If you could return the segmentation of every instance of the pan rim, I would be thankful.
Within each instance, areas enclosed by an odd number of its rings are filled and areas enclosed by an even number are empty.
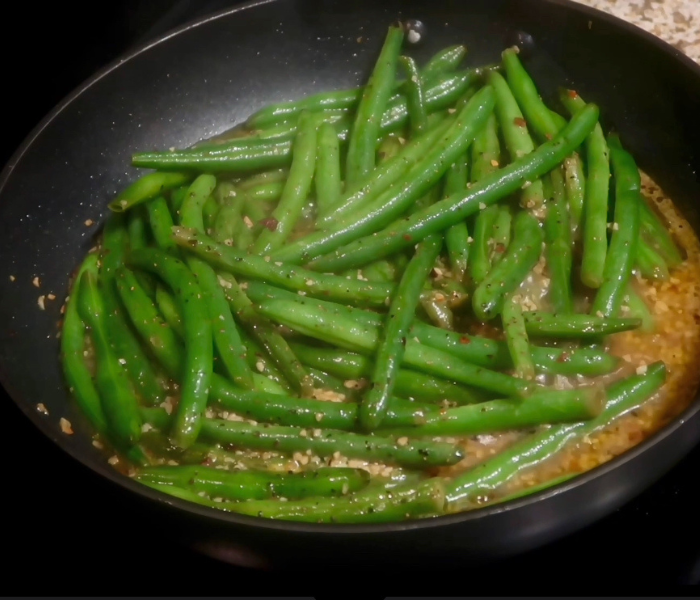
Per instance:
[[[6,374],[4,365],[0,364],[0,383],[15,404],[44,435],[85,468],[112,484],[136,494],[143,499],[173,508],[195,517],[205,518],[209,521],[293,533],[354,535],[392,533],[411,530],[446,527],[460,523],[483,519],[499,514],[517,510],[588,484],[626,464],[675,433],[700,412],[700,395],[680,414],[641,443],[608,461],[565,482],[534,494],[498,504],[438,517],[395,523],[383,523],[370,525],[305,523],[276,520],[236,514],[198,505],[176,498],[143,485],[109,467],[101,468],[93,464],[76,449],[67,444],[54,428],[14,392]],[[124,64],[176,36],[219,19],[281,0],[251,0],[232,8],[227,8],[190,21],[138,46],[113,60],[79,85],[62,100],[33,128],[7,162],[0,173],[0,199],[15,167],[46,127],[74,101],[94,85]],[[642,28],[613,15],[571,0],[543,0],[548,4],[584,14],[630,33],[670,57],[690,72],[693,77],[700,79],[700,65],[675,47]]]

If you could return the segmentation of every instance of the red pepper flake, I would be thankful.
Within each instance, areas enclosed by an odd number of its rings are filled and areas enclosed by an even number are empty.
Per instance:
[[[407,241],[411,241],[412,238],[410,234],[404,234],[403,237],[403,239]]]
[[[265,227],[271,231],[275,231],[277,227],[278,223],[277,219],[273,217],[269,217],[261,220],[260,223]]]
[[[467,344],[471,343],[471,341],[468,337],[464,336],[463,335],[460,339],[460,343],[463,344]]]
[[[545,134],[546,139],[548,140],[552,140],[553,136],[552,135],[548,133],[549,134]]]
[[[573,99],[578,98],[579,95],[578,95],[577,91],[573,90],[568,90],[568,96]]]
[[[495,252],[499,253],[503,253],[505,250],[505,245],[501,243],[498,243],[495,248]]]
[[[519,126],[520,127],[526,127],[527,125],[526,121],[524,118],[520,117],[515,117],[513,121],[515,125]]]
[[[570,354],[566,352],[564,352],[557,358],[557,362],[561,363],[568,362],[570,359]]]

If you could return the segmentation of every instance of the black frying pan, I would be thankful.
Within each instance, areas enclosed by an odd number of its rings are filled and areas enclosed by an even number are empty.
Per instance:
[[[606,126],[615,126],[642,166],[675,200],[695,228],[698,224],[700,121],[700,70],[694,63],[652,36],[601,13],[568,2],[552,0],[483,0],[438,2],[357,0],[273,0],[244,6],[185,27],[100,72],[67,99],[30,135],[1,174],[0,190],[0,380],[25,414],[64,450],[112,484],[109,490],[142,511],[144,518],[178,532],[178,538],[237,563],[289,565],[295,560],[381,562],[391,558],[402,561],[449,556],[462,563],[511,555],[563,536],[613,511],[657,479],[690,450],[700,437],[699,402],[657,435],[617,459],[554,490],[497,507],[426,521],[369,527],[304,525],[265,521],[222,514],[167,498],[118,475],[91,444],[81,417],[67,401],[57,358],[56,325],[60,301],[48,302],[44,313],[37,306],[38,295],[52,292],[62,299],[68,275],[91,245],[91,230],[83,222],[103,216],[108,198],[137,175],[128,165],[132,151],[185,145],[228,128],[265,104],[322,90],[353,86],[364,78],[375,57],[388,23],[398,17],[419,19],[427,26],[427,35],[414,54],[421,60],[448,43],[467,42],[472,65],[496,61],[503,47],[520,39],[528,51],[528,65],[546,95],[564,82],[601,106]],[[64,436],[57,425],[61,415],[71,420],[76,435]],[[32,287],[29,274],[41,277],[42,290]],[[35,410],[40,401],[49,409],[48,417]]]

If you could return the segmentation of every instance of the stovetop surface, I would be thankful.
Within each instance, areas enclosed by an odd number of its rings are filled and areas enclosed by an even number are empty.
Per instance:
[[[8,591],[23,593],[79,593],[158,595],[278,593],[321,594],[326,578],[337,581],[333,574],[318,574],[312,579],[271,577],[211,560],[146,531],[134,530],[132,517],[108,497],[93,498],[81,484],[85,479],[85,471],[40,434],[0,389],[0,417],[6,441],[4,465],[4,546],[10,550],[14,564],[24,563],[30,568],[3,568],[2,580]],[[469,595],[495,583],[525,589],[555,586],[565,592],[616,590],[651,592],[649,585],[700,584],[700,528],[698,478],[700,471],[700,447],[655,485],[619,511],[583,531],[544,548],[477,571],[440,572],[441,589],[424,589],[425,581],[416,581],[406,589],[404,576],[381,578],[388,586],[375,585],[377,594],[450,592]],[[124,0],[111,3],[92,3],[92,8],[68,9],[66,4],[43,7],[40,20],[32,4],[14,5],[10,18],[29,27],[21,45],[9,37],[0,38],[6,82],[3,86],[6,116],[0,141],[0,161],[4,164],[25,136],[52,107],[92,73],[130,47],[196,17],[236,4],[235,0]],[[426,565],[426,573],[434,573],[438,565]],[[27,479],[27,469],[37,472],[35,478]],[[20,479],[26,483],[19,489],[12,482]]]

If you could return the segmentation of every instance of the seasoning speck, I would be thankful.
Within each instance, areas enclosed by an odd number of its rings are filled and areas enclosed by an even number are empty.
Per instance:
[[[38,305],[41,310],[45,310],[45,297],[44,295],[40,295],[37,301]]]
[[[38,276],[35,276],[32,281],[32,283],[35,287],[39,288],[41,284],[40,279]]]
[[[10,275],[9,278],[11,282],[12,282],[16,281],[16,277],[14,275]]]
[[[88,219],[84,221],[85,226],[90,227],[94,224],[94,221],[92,219]]]
[[[36,406],[38,412],[39,412],[45,415],[49,415],[49,412],[45,405],[42,403],[38,403]]]
[[[71,424],[67,419],[63,418],[61,418],[59,422],[59,423],[61,430],[64,434],[71,435],[74,433]]]

